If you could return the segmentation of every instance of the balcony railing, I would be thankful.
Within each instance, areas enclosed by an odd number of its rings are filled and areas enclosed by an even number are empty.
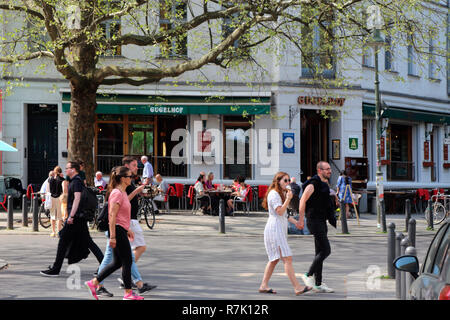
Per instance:
[[[164,177],[187,177],[187,162],[186,158],[177,158],[178,162],[182,160],[182,163],[178,165],[174,163],[175,158],[171,157],[162,157],[158,156],[156,157],[149,157],[149,160],[153,165],[155,172],[160,174]],[[111,170],[114,166],[118,166],[122,165],[122,155],[97,155],[97,170],[101,171],[105,174],[109,174]],[[138,174],[142,176],[142,163],[139,166]],[[140,156],[135,156],[138,161],[140,164]]]
[[[391,161],[389,165],[387,167],[387,179],[391,181],[414,181],[415,179],[415,174],[414,176],[415,169],[414,162]]]
[[[153,163],[157,162],[157,173],[161,174],[164,177],[187,177],[187,159],[178,157],[177,158],[171,157],[167,157],[157,156],[153,158]],[[177,162],[181,162],[181,164],[175,164],[173,160],[177,160]]]

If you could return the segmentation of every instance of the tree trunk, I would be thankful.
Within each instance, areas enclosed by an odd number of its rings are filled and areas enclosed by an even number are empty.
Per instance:
[[[96,94],[98,85],[92,81],[83,81],[81,82],[71,82],[71,104],[69,122],[69,136],[68,159],[72,161],[82,160],[85,164],[86,178],[88,185],[93,185],[94,174],[93,147],[95,132],[95,110],[97,105],[96,100]]]

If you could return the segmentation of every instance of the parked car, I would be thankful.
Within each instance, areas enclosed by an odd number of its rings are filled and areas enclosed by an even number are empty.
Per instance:
[[[420,271],[418,258],[410,255],[399,256],[394,262],[394,265],[397,270],[409,272],[415,279],[410,288],[407,298],[413,300],[450,300],[450,260],[449,256],[450,252],[450,217],[443,224],[437,232],[430,245],[424,262]]]

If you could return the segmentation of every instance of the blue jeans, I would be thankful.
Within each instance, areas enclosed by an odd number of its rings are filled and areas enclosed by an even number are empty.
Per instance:
[[[106,235],[108,239],[104,257],[100,266],[99,265],[98,273],[99,275],[100,273],[106,266],[112,262],[113,258],[113,249],[110,247],[109,242],[108,231],[106,231],[105,234]],[[131,273],[134,284],[135,283],[139,281],[142,281],[142,278],[138,270],[137,266],[135,262],[135,256],[133,250],[132,251],[132,260]],[[100,283],[103,285],[103,282]]]

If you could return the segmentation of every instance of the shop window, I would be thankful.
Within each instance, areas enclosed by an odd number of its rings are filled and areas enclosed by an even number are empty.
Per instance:
[[[97,165],[97,170],[101,171],[106,174],[109,174],[111,170],[114,166],[121,165],[121,160],[123,156],[123,123],[97,123],[97,151],[96,155]]]
[[[250,179],[251,177],[250,152],[250,141],[249,130],[251,125],[248,118],[237,116],[224,116],[223,126],[224,138],[224,179],[234,179],[239,176],[243,176]]]
[[[169,32],[180,26],[182,24],[187,22],[187,5],[184,0],[169,1],[160,0],[160,14],[159,18],[160,32]],[[160,44],[160,55],[165,58],[170,57],[187,57],[188,54],[187,49],[187,33],[183,33],[175,36],[167,36],[165,41]]]
[[[391,124],[388,129],[387,132],[386,146],[389,163],[387,167],[387,179],[391,181],[414,181],[414,164],[412,161],[412,127],[407,125]]]

